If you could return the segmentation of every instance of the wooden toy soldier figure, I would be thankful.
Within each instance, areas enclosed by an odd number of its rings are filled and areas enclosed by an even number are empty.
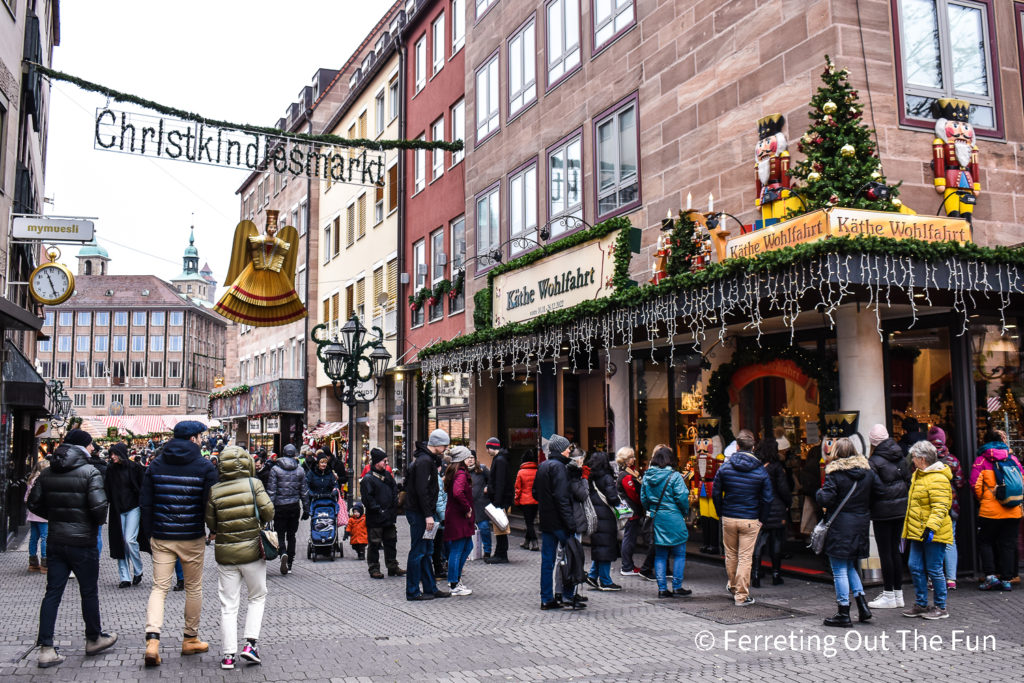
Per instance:
[[[715,438],[719,433],[719,418],[697,418],[695,446],[696,459],[693,464],[693,477],[691,481],[691,490],[698,498],[699,521],[704,545],[700,548],[700,552],[712,554],[720,554],[720,521],[712,499],[712,490],[715,477],[719,468],[724,461],[724,455],[717,451]]]
[[[970,103],[959,99],[943,98],[936,101],[933,106],[937,119],[935,127],[936,137],[933,141],[933,156],[932,163],[935,191],[944,196],[943,207],[948,216],[964,218],[971,223],[976,199],[981,190],[974,128],[969,122]]]
[[[825,424],[821,452],[820,473],[821,485],[824,486],[825,468],[834,445],[837,440],[844,437],[851,438],[858,434],[857,429],[859,417],[859,411],[827,412],[824,417]]]
[[[785,219],[789,210],[799,208],[799,200],[791,194],[789,173],[790,159],[787,140],[782,130],[786,120],[782,114],[772,114],[758,120],[758,142],[755,148],[756,186],[757,196],[754,204],[760,208],[761,219],[754,222],[754,229],[761,229]]]

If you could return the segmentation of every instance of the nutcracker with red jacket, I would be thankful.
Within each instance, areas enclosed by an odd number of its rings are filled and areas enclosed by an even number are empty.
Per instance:
[[[969,121],[970,103],[959,99],[943,98],[935,101],[934,108],[937,119],[935,127],[936,137],[933,141],[933,155],[932,164],[935,190],[944,197],[943,208],[948,216],[964,218],[971,223],[976,200],[981,190],[978,162],[978,151],[975,141],[975,132]]]
[[[699,521],[704,545],[699,551],[714,554],[719,554],[720,522],[712,498],[712,491],[714,480],[719,468],[725,460],[720,448],[721,442],[718,438],[720,421],[718,418],[702,418],[696,420],[695,458],[691,464],[693,476],[690,482],[692,494],[698,499]]]
[[[754,204],[760,209],[761,218],[754,221],[754,229],[760,229],[784,220],[791,210],[796,211],[802,206],[799,198],[791,192],[789,171],[790,165],[790,158],[787,139],[782,130],[785,124],[785,117],[780,114],[772,114],[758,120],[758,141],[755,147],[756,187],[757,197]]]
[[[837,440],[846,437],[856,442],[860,439],[857,429],[859,417],[859,411],[843,411],[841,412],[832,412],[824,414],[824,426],[821,452],[820,473],[821,485],[824,486],[825,474],[825,466],[830,459],[830,454]],[[858,451],[863,452],[862,444]]]

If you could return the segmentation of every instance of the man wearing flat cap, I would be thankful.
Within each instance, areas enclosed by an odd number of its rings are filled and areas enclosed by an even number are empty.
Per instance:
[[[142,538],[148,539],[153,561],[153,584],[147,611],[145,666],[157,666],[162,662],[159,650],[166,595],[171,588],[175,562],[180,560],[184,573],[185,590],[184,631],[181,653],[187,655],[207,652],[209,645],[198,638],[198,629],[202,603],[202,577],[206,534],[204,516],[209,490],[219,479],[214,465],[202,456],[199,445],[199,435],[207,428],[199,421],[183,421],[174,426],[173,436],[146,471],[140,496]]]

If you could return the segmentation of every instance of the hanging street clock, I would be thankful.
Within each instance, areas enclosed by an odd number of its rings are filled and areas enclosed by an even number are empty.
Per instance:
[[[57,305],[69,299],[74,292],[75,286],[75,279],[72,271],[62,264],[55,262],[60,255],[59,249],[52,247],[47,254],[49,261],[38,266],[31,274],[29,278],[30,293],[35,300],[46,305]]]

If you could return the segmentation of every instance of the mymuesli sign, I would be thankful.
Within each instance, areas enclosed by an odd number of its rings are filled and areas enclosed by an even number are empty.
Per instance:
[[[616,232],[604,238],[574,247],[540,260],[526,267],[498,275],[493,280],[493,327],[515,322],[522,322],[552,311],[569,308],[585,301],[608,296],[613,292],[612,279],[614,268],[613,256]]]

